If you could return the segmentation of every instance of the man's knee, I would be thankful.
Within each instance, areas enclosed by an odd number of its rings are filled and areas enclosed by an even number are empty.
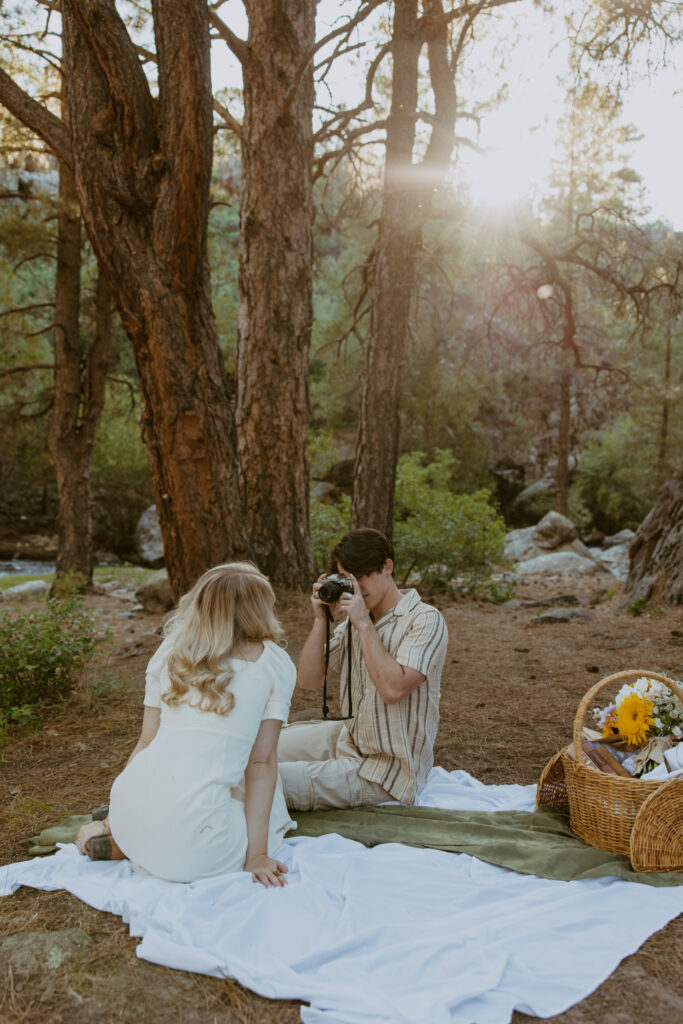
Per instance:
[[[278,745],[278,762],[317,761],[330,759],[334,757],[337,741],[342,723],[336,722],[302,722],[284,726],[281,730]]]
[[[348,759],[332,759],[322,761],[304,761],[279,763],[279,768],[288,809],[301,811],[352,807],[361,805],[363,801],[362,790],[356,767],[346,763]]]

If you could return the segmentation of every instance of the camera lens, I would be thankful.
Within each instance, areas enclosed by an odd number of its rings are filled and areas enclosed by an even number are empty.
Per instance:
[[[334,580],[326,580],[320,585],[318,592],[319,599],[324,603],[335,603],[340,597],[342,592],[342,588],[338,582]]]

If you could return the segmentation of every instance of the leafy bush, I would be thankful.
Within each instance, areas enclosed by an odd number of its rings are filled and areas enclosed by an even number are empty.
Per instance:
[[[450,452],[436,449],[433,462],[425,464],[424,452],[414,452],[404,455],[399,461],[396,483],[394,541],[397,553],[397,573],[405,582],[411,574],[417,575],[421,583],[458,593],[470,593],[481,589],[497,600],[508,597],[507,589],[491,579],[492,568],[502,559],[506,528],[503,519],[489,503],[489,491],[480,490],[472,494],[454,494],[447,488],[456,461]]]
[[[327,570],[327,563],[330,552],[337,542],[349,529],[351,510],[351,498],[344,494],[337,504],[326,504],[314,498],[310,500],[310,528],[315,561],[316,573],[320,574]]]
[[[57,703],[67,697],[76,684],[79,671],[92,656],[96,643],[96,629],[94,620],[85,612],[77,598],[72,596],[60,601],[48,600],[44,610],[14,617],[6,612],[0,615],[0,725],[11,723],[28,724],[39,717],[46,706]]]
[[[124,556],[135,548],[135,532],[139,516],[154,500],[146,453],[137,419],[137,410],[132,407],[123,393],[109,390],[107,403],[98,432],[91,467],[93,492],[96,504],[96,540],[98,544],[105,542],[113,550]]]
[[[489,492],[483,489],[472,494],[454,494],[449,487],[457,462],[450,451],[435,449],[433,461],[425,464],[425,455],[417,450],[400,457],[397,470],[393,540],[397,553],[396,578],[403,584],[411,577],[428,586],[456,593],[480,592],[495,601],[506,600],[511,594],[511,587],[506,581],[492,578],[492,568],[502,560],[506,528],[502,518],[489,503]],[[345,494],[339,503],[329,505],[312,498],[310,505],[310,523],[317,573],[325,571],[330,550],[349,528],[352,501]]]
[[[615,533],[624,528],[636,529],[646,515],[654,500],[657,488],[656,475],[653,471],[653,454],[650,440],[630,416],[625,415],[612,428],[592,435],[587,442],[579,471],[572,489],[572,496],[578,496],[589,512],[596,527],[608,534]]]

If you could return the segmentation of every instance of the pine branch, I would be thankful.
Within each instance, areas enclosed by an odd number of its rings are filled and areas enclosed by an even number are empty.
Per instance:
[[[15,117],[34,133],[41,138],[51,152],[73,170],[73,154],[70,134],[65,124],[45,107],[34,99],[13,80],[4,70],[0,69],[0,103]]]

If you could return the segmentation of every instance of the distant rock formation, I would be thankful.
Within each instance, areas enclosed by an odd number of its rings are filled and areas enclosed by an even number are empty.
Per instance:
[[[164,549],[157,512],[156,505],[152,505],[143,513],[138,522],[136,530],[136,546],[139,558],[142,563],[152,568],[161,568],[164,564]]]
[[[642,599],[674,605],[683,604],[683,472],[661,486],[654,506],[638,529],[630,545],[630,570],[624,587],[629,604]]]

